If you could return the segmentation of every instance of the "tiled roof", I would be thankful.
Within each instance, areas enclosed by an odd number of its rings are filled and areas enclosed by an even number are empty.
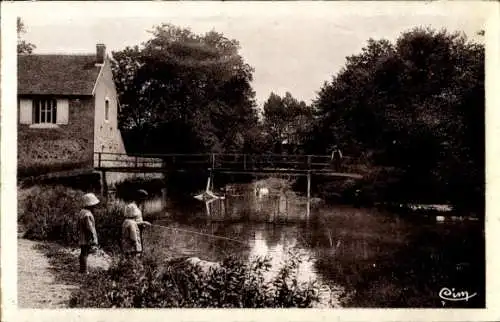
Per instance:
[[[18,94],[23,95],[91,95],[100,70],[100,66],[95,66],[96,59],[96,55],[33,55],[18,55]]]

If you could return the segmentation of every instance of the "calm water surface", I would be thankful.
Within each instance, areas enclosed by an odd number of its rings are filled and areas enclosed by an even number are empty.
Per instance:
[[[168,216],[154,224],[234,239],[230,240],[215,238],[153,226],[145,238],[146,246],[160,252],[164,250],[181,255],[196,256],[204,260],[218,261],[229,255],[247,259],[257,256],[270,256],[275,270],[287,258],[289,249],[300,253],[303,261],[299,269],[300,280],[317,279],[334,287],[340,287],[346,291],[341,300],[344,306],[363,307],[484,307],[484,236],[480,221],[453,221],[437,222],[434,218],[411,220],[398,214],[382,212],[377,210],[344,206],[313,205],[310,216],[306,219],[306,206],[303,198],[282,193],[259,198],[251,191],[207,204],[195,200],[188,206],[176,206],[168,210]],[[445,302],[439,296],[439,291],[444,287],[476,293],[475,297],[466,301]]]

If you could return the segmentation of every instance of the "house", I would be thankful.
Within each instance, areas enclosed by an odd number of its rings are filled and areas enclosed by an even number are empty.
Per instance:
[[[62,55],[43,55],[35,54],[18,56],[18,171],[19,177],[50,172],[74,170],[93,170],[95,163],[94,152],[126,153],[121,134],[119,130],[117,117],[119,108],[117,92],[113,78],[109,57],[104,44],[96,44],[96,53],[87,55],[68,54]]]

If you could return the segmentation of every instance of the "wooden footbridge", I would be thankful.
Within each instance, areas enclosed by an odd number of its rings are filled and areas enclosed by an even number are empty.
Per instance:
[[[349,171],[356,160],[349,157],[344,157],[340,166],[335,167],[330,156],[320,155],[292,155],[270,154],[257,155],[247,154],[169,154],[133,155],[96,152],[94,159],[95,170],[106,172],[164,173],[194,171],[192,170],[204,170],[214,173],[241,174],[266,175],[275,174],[287,174],[295,176],[320,175],[358,179],[363,178],[361,174]]]
[[[307,215],[310,215],[311,183],[311,176],[315,175],[345,178],[361,179],[363,175],[350,171],[360,162],[355,158],[343,156],[341,164],[334,165],[329,155],[293,155],[271,154],[256,155],[248,154],[175,154],[133,155],[96,152],[94,158],[94,169],[102,172],[103,184],[103,189],[107,191],[106,172],[137,173],[162,173],[183,172],[200,170],[208,172],[208,182],[214,182],[209,179],[216,173],[235,174],[244,174],[264,176],[276,175],[307,176]]]

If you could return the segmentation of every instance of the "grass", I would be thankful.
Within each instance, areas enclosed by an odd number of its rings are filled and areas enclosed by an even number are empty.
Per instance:
[[[59,245],[54,243],[47,243],[38,245],[37,249],[43,253],[48,259],[51,266],[50,271],[56,276],[58,281],[65,284],[79,286],[81,279],[81,275],[78,269],[78,259]]]

